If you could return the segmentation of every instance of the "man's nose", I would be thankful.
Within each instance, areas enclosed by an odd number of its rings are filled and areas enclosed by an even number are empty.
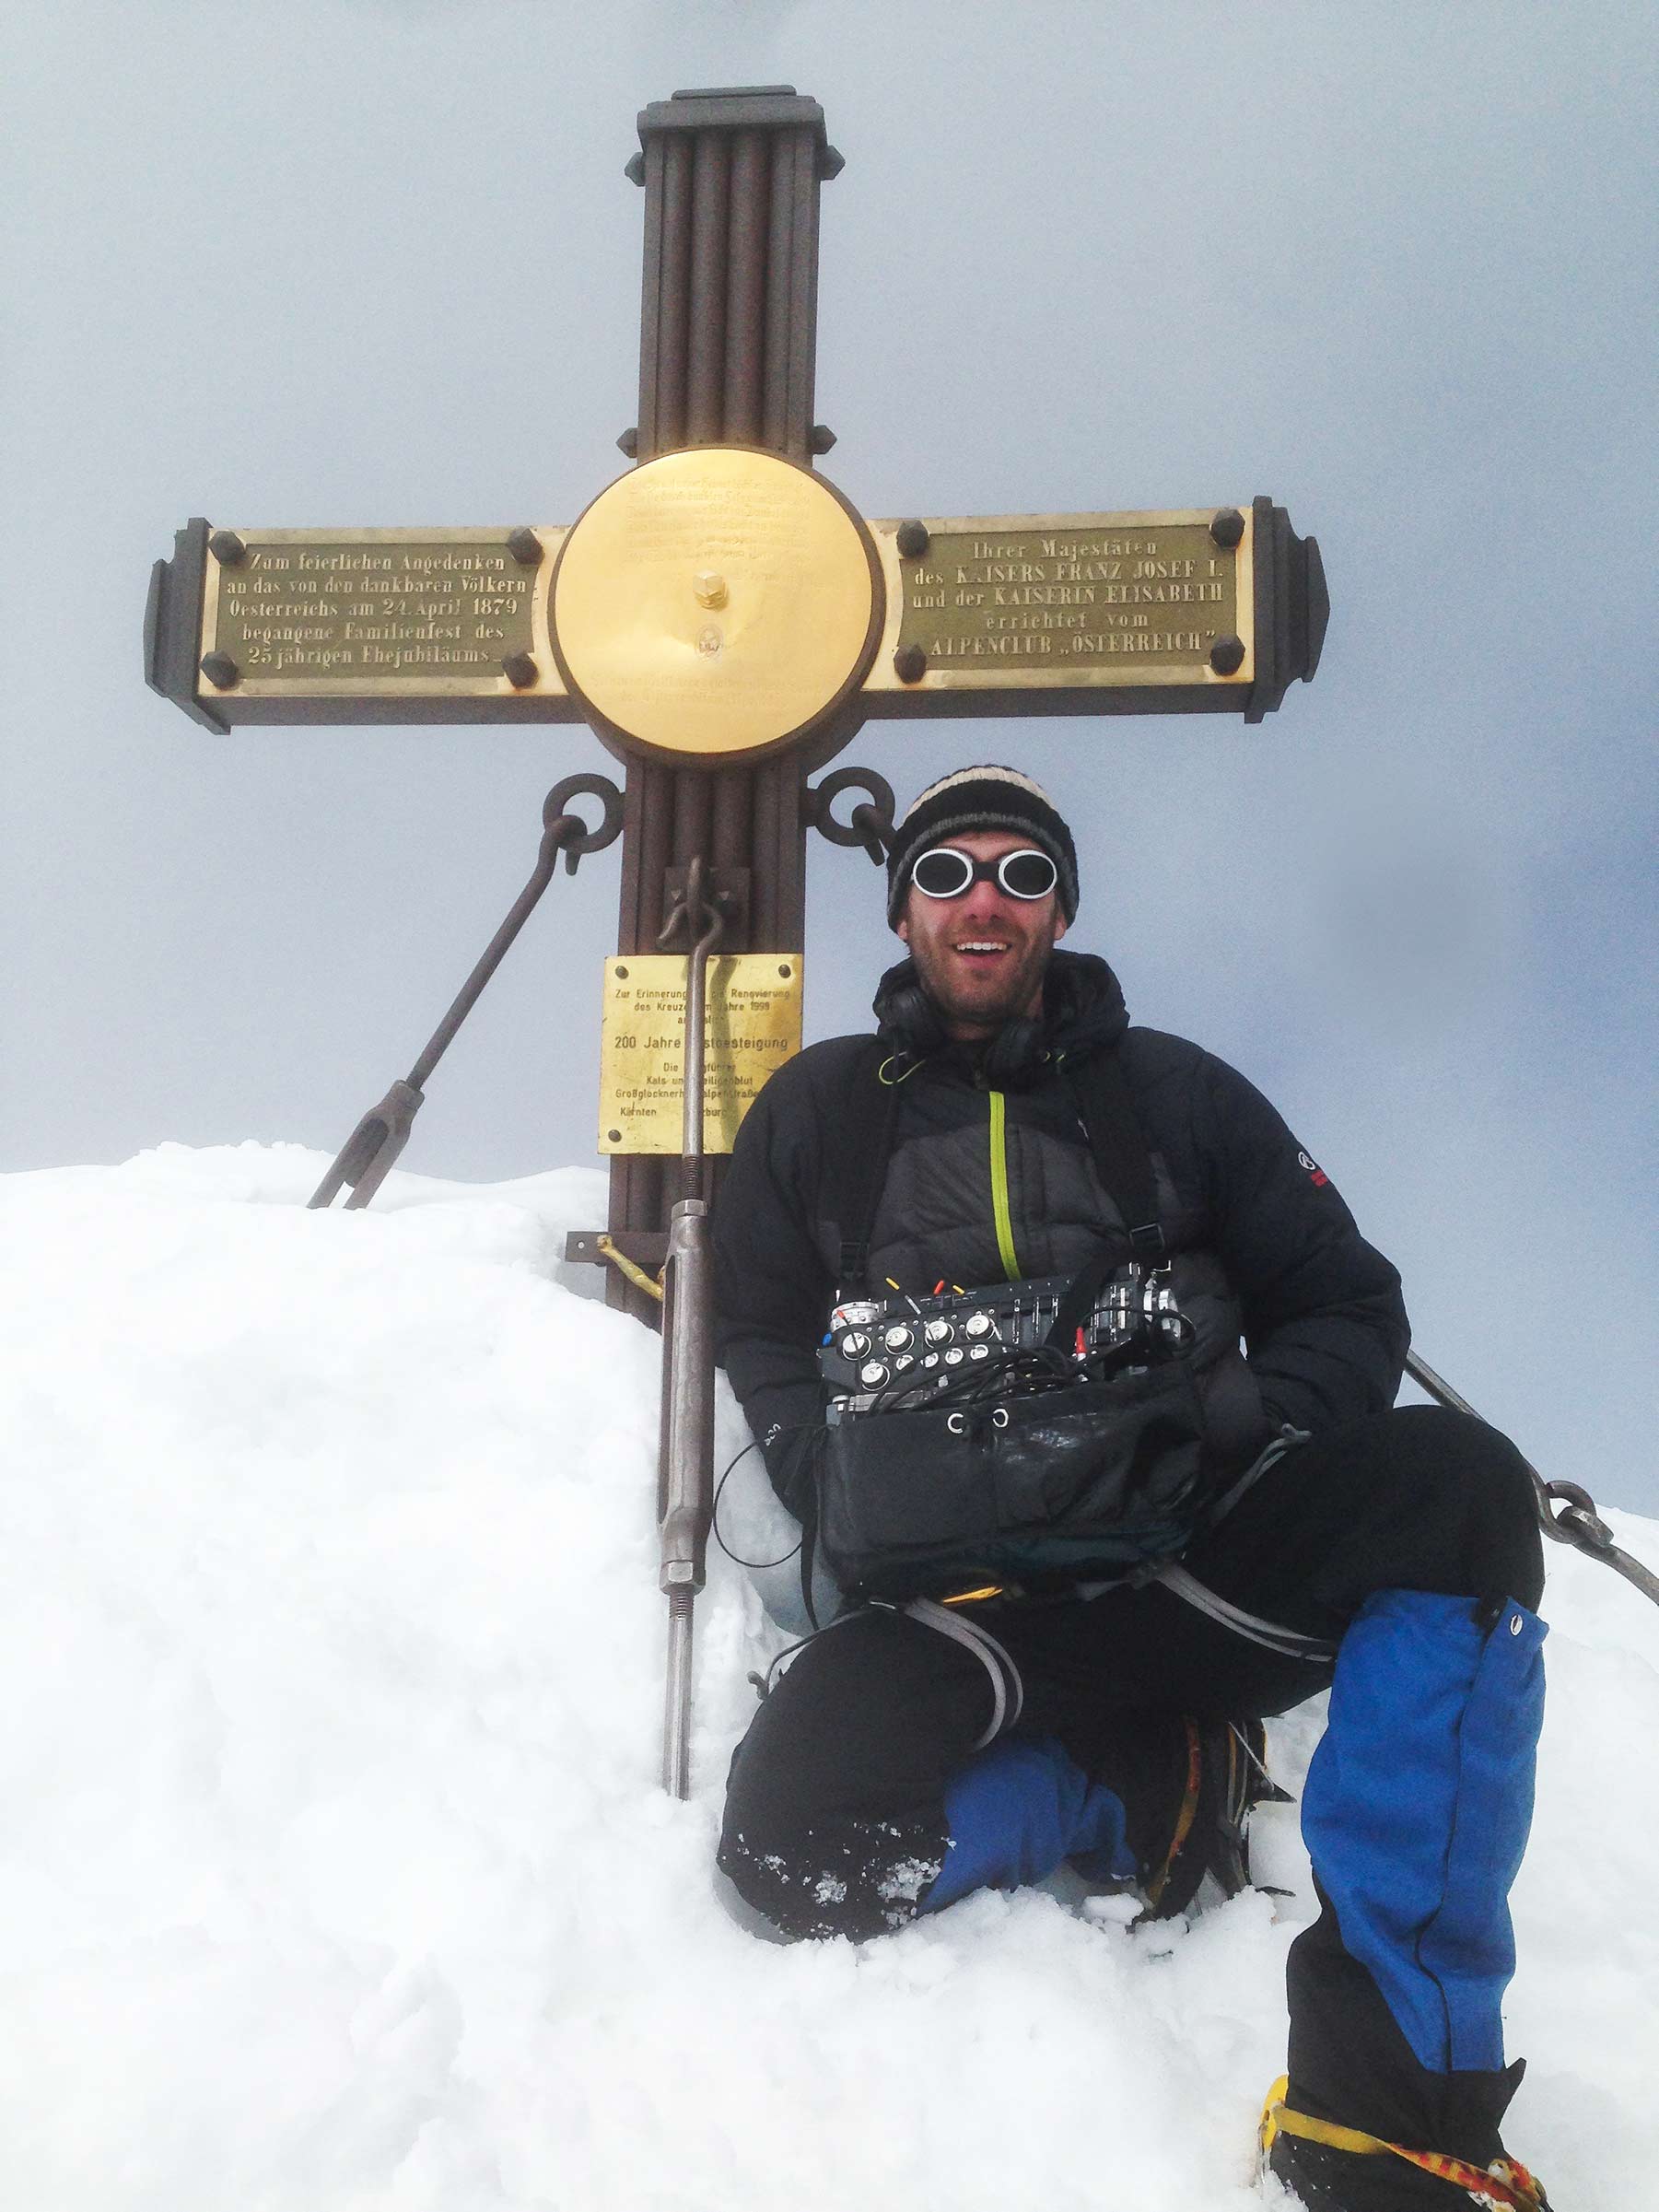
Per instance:
[[[987,921],[1006,919],[1011,904],[1007,895],[994,880],[982,879],[974,883],[959,903],[964,919],[971,921]]]

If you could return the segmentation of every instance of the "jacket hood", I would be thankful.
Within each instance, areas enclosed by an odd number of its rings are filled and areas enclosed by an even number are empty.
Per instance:
[[[882,976],[873,1001],[880,1040],[888,1047],[916,1060],[948,1050],[972,1061],[1006,1044],[1011,1062],[1030,1059],[1030,1080],[1047,1058],[1059,1051],[1075,1060],[1115,1042],[1127,1026],[1127,1008],[1118,978],[1103,957],[1055,949],[1045,977],[1043,1013],[1039,1023],[1011,1022],[986,1046],[955,1044],[945,1039],[938,1011],[922,986],[913,960],[906,957]],[[1019,1051],[1021,1031],[1030,1032],[1028,1055]]]

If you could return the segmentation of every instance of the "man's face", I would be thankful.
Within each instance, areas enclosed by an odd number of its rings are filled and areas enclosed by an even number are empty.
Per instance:
[[[925,989],[941,1012],[949,1036],[964,1041],[990,1037],[1011,1017],[1035,1018],[1041,1009],[1044,978],[1051,950],[1066,929],[1055,890],[1037,901],[1010,897],[995,881],[980,880],[956,899],[934,899],[909,885],[896,930],[913,957]],[[1032,848],[1030,837],[1001,831],[962,833],[939,841],[980,860],[994,860],[1010,852]]]

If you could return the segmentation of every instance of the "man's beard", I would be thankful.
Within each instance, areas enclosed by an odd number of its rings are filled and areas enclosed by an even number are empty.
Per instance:
[[[982,977],[954,969],[952,954],[926,942],[911,943],[911,954],[924,989],[945,1021],[995,1033],[1011,1019],[1026,1017],[1035,1004],[1040,1008],[1042,985],[1054,947],[1035,939],[1021,949],[1014,949]]]

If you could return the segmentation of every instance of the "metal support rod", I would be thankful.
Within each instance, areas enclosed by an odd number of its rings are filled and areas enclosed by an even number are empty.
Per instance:
[[[763,427],[763,383],[767,236],[769,151],[765,133],[754,130],[737,133],[733,145],[730,206],[729,290],[726,319],[725,404],[726,442],[759,445]]]
[[[669,1643],[663,1730],[663,1787],[680,1798],[688,1795],[692,1618],[695,1595],[705,1586],[707,1540],[711,1511],[714,1410],[712,1268],[707,1202],[698,1198],[679,1200],[672,1211],[664,1282],[663,1347],[664,1376],[660,1448],[660,1588],[669,1600]]]
[[[675,1589],[670,1592],[667,1657],[667,1688],[662,1760],[662,1785],[669,1795],[683,1802],[690,1795],[689,1726],[691,1707],[694,1592]]]
[[[662,1770],[663,1788],[679,1799],[688,1796],[693,1613],[695,1593],[704,1586],[707,1536],[711,1515],[714,1405],[712,1258],[707,1200],[691,1194],[672,1207],[663,1284],[663,1385],[659,1471],[660,1586],[670,1604]],[[700,1183],[703,1155],[704,1037],[707,962],[724,930],[723,917],[705,891],[707,865],[700,852],[689,861],[684,900],[677,905],[661,934],[670,939],[683,919],[690,944],[686,994],[682,1165],[684,1186],[695,1193]]]
[[[692,860],[688,872],[686,905],[689,929],[695,929],[698,916],[707,913],[707,923],[691,950],[687,985],[682,1157],[688,1170],[700,1170],[704,1155],[705,1038],[707,962],[723,933],[724,920],[717,907],[705,901],[706,866],[700,855]]]
[[[698,133],[694,143],[688,368],[686,425],[688,443],[715,443],[723,437],[728,251],[730,240],[730,141],[723,132]]]
[[[350,1188],[346,1210],[367,1207],[404,1148],[424,1099],[425,1084],[550,884],[561,849],[566,853],[567,872],[574,872],[581,856],[612,843],[622,826],[622,795],[607,778],[580,775],[561,780],[543,802],[543,829],[532,873],[404,1080],[394,1083],[381,1101],[362,1117],[308,1202],[308,1209],[328,1208],[343,1188]],[[600,799],[605,811],[600,825],[591,831],[579,816],[567,811],[567,801],[584,791]]]
[[[1568,1544],[1612,1567],[1655,1604],[1659,1604],[1659,1578],[1614,1542],[1612,1533],[1598,1514],[1594,1498],[1579,1485],[1567,1482],[1547,1482],[1536,1469],[1523,1457],[1523,1462],[1533,1482],[1539,1518],[1545,1532],[1557,1541]],[[1407,1352],[1406,1371],[1439,1405],[1478,1420],[1483,1419],[1468,1401],[1414,1352]]]

